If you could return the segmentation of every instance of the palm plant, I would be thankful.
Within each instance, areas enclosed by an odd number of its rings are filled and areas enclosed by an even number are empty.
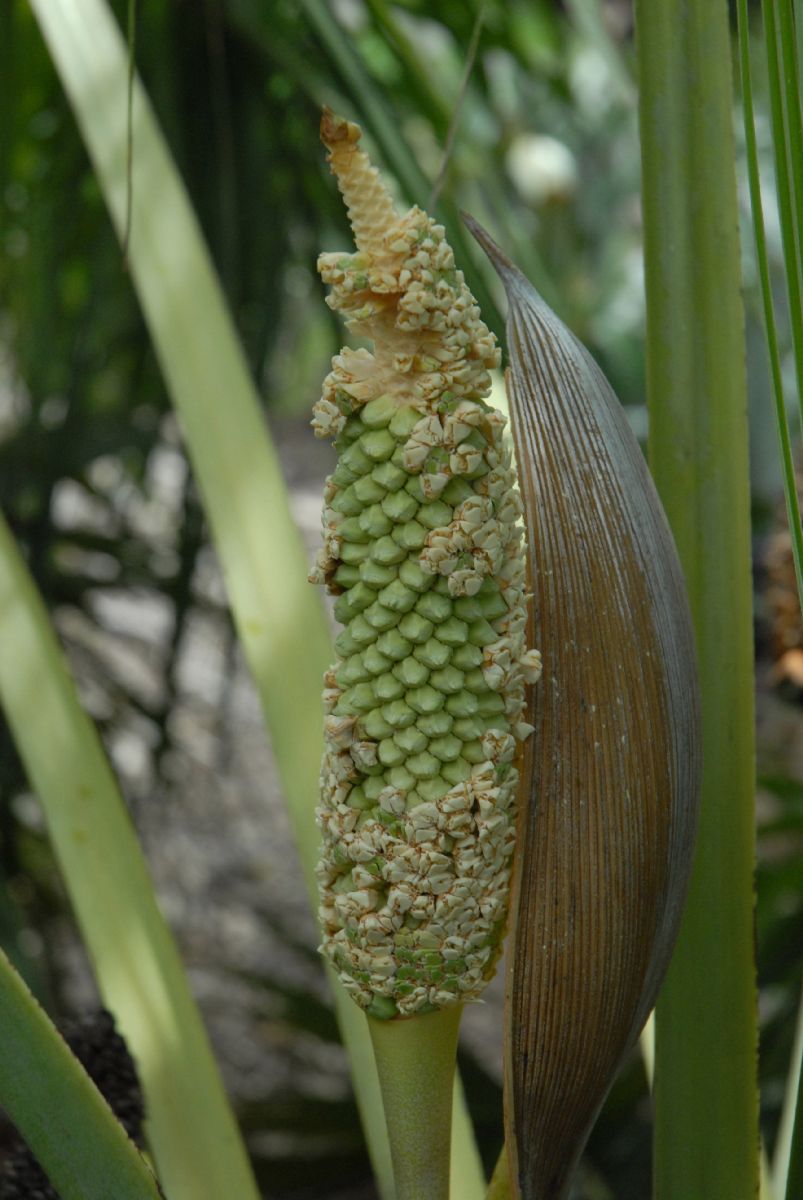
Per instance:
[[[639,97],[647,302],[647,362],[651,467],[677,542],[695,621],[703,706],[703,805],[690,900],[656,1021],[655,1110],[655,1194],[665,1200],[701,1195],[753,1196],[759,1176],[752,928],[754,808],[749,504],[743,326],[731,108],[730,47],[726,8],[693,0],[637,4],[637,76],[592,3],[573,4],[573,18],[608,65],[624,108]],[[247,369],[197,224],[142,87],[137,82],[127,125],[128,73],[124,44],[101,0],[74,6],[52,2],[31,5],[77,117],[106,203],[118,231],[156,354],[177,412],[221,565],[239,640],[257,686],[312,894],[319,841],[313,818],[320,744],[318,690],[331,653],[325,618],[305,580],[306,564]],[[104,997],[116,1014],[141,1068],[150,1116],[148,1142],[166,1196],[258,1195],[200,1023],[99,742],[81,707],[24,561],[3,529],[1,698],[26,771],[46,811],[53,845]],[[6,967],[2,993],[16,1057],[9,1057],[0,1096],[65,1197],[157,1194],[146,1170],[18,980]],[[392,122],[367,58],[327,5],[305,0],[303,29],[280,7],[271,31],[258,5],[233,4],[231,19],[278,68],[274,79],[296,74],[316,102],[335,90],[354,107],[409,201],[426,202],[427,179],[403,130]],[[783,0],[763,6],[795,364],[801,380],[800,331],[800,12]],[[468,135],[457,141],[468,197],[447,173],[440,213],[490,325],[502,334],[501,303],[458,218],[458,197],[498,230],[505,197],[493,173],[476,171],[483,155]],[[545,206],[546,238],[538,255],[521,205],[509,219],[511,255],[578,331],[600,345],[607,364],[618,363],[578,279],[562,295],[553,278],[560,265],[550,250],[567,239],[565,212]],[[393,1170],[371,1047],[359,1012],[335,986],[336,1005],[378,1186],[385,1198],[394,1195]],[[741,71],[759,259],[793,544],[800,545],[800,525],[761,217],[752,117],[747,5],[740,4]],[[369,14],[405,81],[405,102],[444,137],[450,108],[422,65],[403,14],[376,1]],[[558,1196],[567,1181],[542,1182],[543,1130],[525,1126],[508,1103],[508,1148],[524,1174],[507,1178],[504,1157],[492,1188],[493,1195]],[[485,1182],[458,1084],[451,1160],[451,1195],[470,1198],[485,1194]],[[800,1186],[801,1140],[794,1118],[800,1057],[790,1069],[784,1145],[766,1195],[792,1200]],[[331,327],[320,317],[312,335],[286,314],[252,324],[247,341],[253,363],[264,365],[281,330],[301,352],[311,336],[326,345]],[[518,1088],[529,1001],[520,947],[512,965],[511,1011],[519,1014],[509,1046],[510,1096]],[[545,113],[560,102],[548,54],[537,60],[524,26],[505,53],[520,55]],[[234,200],[223,188],[210,201],[204,220],[224,233],[223,273],[235,306],[236,236],[225,216]],[[490,69],[467,91],[465,119],[471,125],[495,83]],[[286,112],[288,137],[310,138],[311,99],[306,114]],[[335,84],[320,76],[312,45],[323,47]],[[272,239],[272,270],[279,273],[288,242]],[[74,1108],[77,1141],[60,1132],[66,1108]],[[611,1081],[609,1069],[587,1106],[593,1113]],[[564,28],[545,8],[537,18],[558,37]],[[303,204],[329,203],[317,181]],[[42,1093],[23,1083],[32,1071],[49,1084]],[[263,147],[280,168],[281,142]],[[285,386],[301,376],[285,365],[280,375]],[[485,13],[491,39],[498,12]],[[14,523],[25,515],[15,492]],[[188,491],[184,511],[198,504]]]

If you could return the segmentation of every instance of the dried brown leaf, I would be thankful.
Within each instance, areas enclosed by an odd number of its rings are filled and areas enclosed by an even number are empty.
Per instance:
[[[562,1200],[594,1120],[625,1054],[631,1049],[654,1002],[674,945],[688,883],[697,818],[700,768],[699,704],[690,613],[675,547],[649,472],[619,402],[598,366],[481,228],[469,218],[467,223],[498,270],[508,296],[508,390],[526,518],[533,602],[529,640],[543,652],[544,674],[532,697],[532,721],[536,730],[526,766],[518,835],[516,899],[507,982],[506,1117],[511,1173],[524,1200]]]

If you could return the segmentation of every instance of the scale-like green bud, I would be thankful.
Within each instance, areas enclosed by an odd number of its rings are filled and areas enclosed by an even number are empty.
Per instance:
[[[325,489],[324,542],[314,577],[336,595],[335,614],[345,627],[335,642],[338,658],[325,679],[325,739],[319,819],[324,841],[319,869],[323,949],[356,1001],[379,1018],[413,1014],[476,999],[493,972],[505,928],[514,840],[518,745],[532,730],[522,719],[525,689],[540,673],[540,655],[525,646],[525,568],[518,492],[502,415],[485,402],[499,353],[445,241],[444,230],[417,207],[400,217],[378,175],[359,146],[358,127],[326,113],[321,132],[354,229],[357,254],[322,254],[318,269],[332,290],[327,302],[347,317],[350,328],[373,342],[374,351],[345,349],[334,359],[312,422],[318,436],[333,436],[341,458]]]

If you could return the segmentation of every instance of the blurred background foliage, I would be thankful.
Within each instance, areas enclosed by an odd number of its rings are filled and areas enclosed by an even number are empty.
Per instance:
[[[238,656],[198,498],[129,279],[77,130],[25,0],[8,0],[0,14],[0,500],[57,622],[90,712],[101,727],[190,969],[267,1197],[373,1197],[374,1193],[331,1011],[256,707]],[[480,0],[270,0],[159,0],[138,6],[135,57],[206,235],[282,456],[298,519],[314,545],[321,482],[330,462],[305,425],[321,380],[343,339],[314,272],[318,251],[348,245],[347,222],[316,135],[322,101],[360,121],[375,154],[396,181],[400,202],[428,205],[455,107]],[[502,333],[501,299],[458,221],[461,207],[480,218],[599,360],[643,437],[644,318],[632,16],[629,0],[485,0],[479,49],[436,208],[490,322]],[[778,500],[778,470],[747,220],[744,247],[753,445],[760,757],[758,919],[763,1115],[769,1147],[774,1141],[800,992],[803,936],[803,635]],[[91,1003],[91,985],[48,848],[43,823],[5,729],[0,725],[0,937],[28,979],[57,1016]],[[577,1195],[585,1200],[649,1194],[649,1107],[642,1065],[635,1058],[615,1086],[589,1145]],[[484,1155],[491,1164],[501,1143],[500,1067],[493,1014],[475,1022],[461,1064]],[[765,175],[770,254],[780,260],[766,111],[759,106],[758,137]],[[127,5],[114,6],[124,27]]]

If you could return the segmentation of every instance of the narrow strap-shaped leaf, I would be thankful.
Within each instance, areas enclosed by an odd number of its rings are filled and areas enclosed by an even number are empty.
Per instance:
[[[803,234],[803,134],[793,29],[789,0],[762,0],[772,131],[777,187],[777,196],[783,248],[793,351],[799,391],[799,410],[803,415],[803,249],[800,239]]]
[[[657,1008],[655,1087],[655,1195],[661,1200],[684,1200],[704,1196],[754,1200],[758,1186],[757,1026],[753,931],[754,797],[752,637],[745,359],[732,122],[732,88],[727,4],[720,0],[636,0],[636,23],[639,69],[647,318],[647,376],[650,419],[650,462],[675,538],[688,585],[696,633],[702,697],[703,785],[700,831],[689,900],[678,944]]]
[[[506,1146],[503,1145],[491,1178],[485,1200],[511,1200],[512,1195],[510,1182],[509,1165],[509,1157],[506,1151]]]
[[[0,950],[0,1102],[64,1200],[157,1200],[160,1194],[152,1173],[91,1079],[3,953]]]
[[[780,450],[784,491],[799,595],[803,604],[803,532],[788,417],[785,402],[779,348],[767,251],[754,118],[749,23],[747,0],[738,0],[737,14],[746,154],[757,265],[761,292],[771,382]]]
[[[783,385],[767,252],[753,108],[748,0],[738,0],[737,10],[743,108],[751,206],[773,394],[781,454],[784,490],[799,597],[803,604],[803,530]],[[791,261],[787,261],[787,274],[800,271],[801,259],[799,212],[803,197],[803,166],[801,148],[800,79],[801,63],[797,61],[801,46],[803,10],[797,7],[797,46],[791,4],[782,1],[777,32],[774,27],[773,13],[767,34],[780,40],[786,98],[780,95],[781,82],[777,59],[777,43],[767,47],[773,96],[773,135],[776,142],[776,160],[786,161],[786,124],[791,151],[791,179],[785,180],[788,189],[790,182],[798,204],[779,203],[784,229],[784,245],[793,250]],[[803,1079],[800,1072],[803,1058],[803,1004],[802,1000],[777,1142],[772,1180],[778,1197],[792,1200],[803,1191]],[[762,1156],[762,1189],[769,1193],[770,1178]],[[799,291],[795,280],[787,280],[790,295]],[[798,394],[803,401],[803,378],[798,378]],[[775,167],[780,181],[786,176],[782,165]]]
[[[772,1176],[777,1200],[795,1200],[803,1185],[803,997],[801,997],[798,1008],[795,1033],[782,1112],[775,1146]]]
[[[785,1200],[796,1200],[803,1192],[803,1075],[799,1074],[798,1079],[798,1088],[790,1152],[789,1165],[786,1185]]]
[[[803,529],[784,393],[767,250],[754,117],[748,0],[738,0],[737,9],[742,95],[747,164],[757,264],[761,291],[771,380],[780,448],[784,490],[799,597],[803,604]],[[803,1004],[801,1000],[794,1046],[774,1157],[774,1169],[771,1176],[762,1154],[761,1169],[762,1197],[771,1195],[773,1185],[779,1200],[785,1196],[792,1200],[803,1191],[803,1117],[801,1099],[801,1062],[803,1058]],[[793,31],[790,27],[791,6],[781,4],[782,16],[779,33],[783,41],[785,70],[788,93],[786,106],[780,106],[795,127],[795,154],[800,155],[800,115],[799,100],[800,64],[795,62],[796,57]],[[803,165],[792,155],[799,177]],[[803,189],[798,178],[797,195],[803,200]],[[787,270],[796,270],[795,261],[787,264]],[[773,83],[779,83],[777,73],[772,72]],[[798,23],[803,17],[803,11],[797,9]],[[803,37],[803,31],[798,24],[797,37]],[[785,216],[792,217],[791,209],[786,209]]]
[[[6,524],[0,516],[0,699],[31,783],[44,806],[52,841],[106,1004],[113,1011],[135,1057],[146,1097],[149,1136],[160,1175],[173,1200],[218,1200],[231,1185],[244,1200],[258,1195],[175,944],[157,906],[147,869],[114,778],[94,728],[84,712],[42,602]]]

